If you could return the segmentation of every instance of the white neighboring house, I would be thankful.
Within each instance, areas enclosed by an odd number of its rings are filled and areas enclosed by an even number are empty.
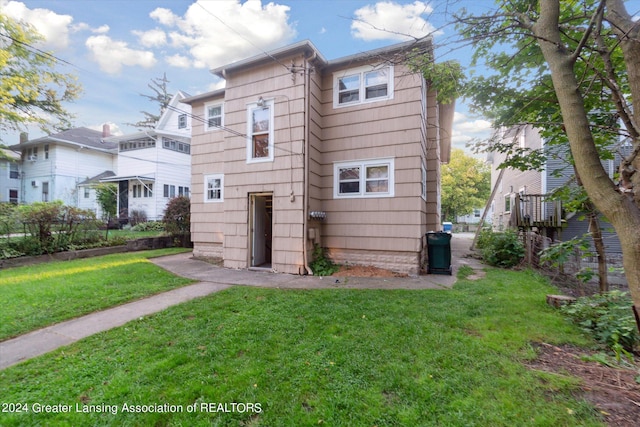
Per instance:
[[[462,216],[457,216],[456,221],[460,224],[479,224],[485,209],[483,206],[478,208],[474,208],[472,213]],[[491,210],[486,217],[484,222],[491,223],[492,218],[491,217]]]
[[[18,202],[27,204],[35,202],[60,200],[66,205],[79,207],[80,189],[79,184],[89,178],[113,170],[116,162],[116,144],[107,140],[110,132],[108,125],[104,125],[102,132],[83,127],[72,129],[31,140],[27,137],[21,138],[21,143],[8,148],[21,153],[22,168]]]
[[[19,200],[20,188],[20,170],[21,166],[20,155],[12,151],[5,149],[0,149],[0,202],[9,202],[17,204]]]
[[[121,136],[115,136],[108,139],[118,146],[117,167],[117,175],[99,180],[103,182],[118,183],[118,216],[121,223],[126,223],[133,217],[142,213],[149,220],[161,220],[168,202],[171,198],[181,195],[189,196],[191,184],[191,106],[179,102],[188,95],[180,91],[174,95],[167,108],[163,113],[155,129]]]

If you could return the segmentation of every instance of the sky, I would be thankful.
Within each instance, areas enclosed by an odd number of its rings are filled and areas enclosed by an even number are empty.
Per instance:
[[[452,50],[448,43],[454,35],[449,13],[463,6],[479,13],[491,9],[493,2],[489,0],[409,1],[403,0],[137,0],[0,0],[0,10],[10,17],[31,23],[45,38],[37,47],[60,58],[57,71],[76,75],[84,90],[75,102],[64,106],[75,115],[74,125],[101,130],[103,123],[110,123],[114,133],[131,133],[137,130],[127,124],[144,120],[143,111],[157,113],[157,105],[140,94],[153,95],[150,83],[166,74],[168,91],[173,94],[180,90],[192,96],[224,87],[224,82],[211,74],[208,70],[303,40],[309,40],[330,60],[409,40],[406,33],[413,37],[433,36],[437,47],[436,61],[458,59],[464,67],[470,61],[471,51],[463,49]],[[458,102],[454,119],[453,146],[463,149],[470,140],[488,138],[491,124],[482,118],[471,116],[463,102]],[[0,136],[5,144],[12,145],[18,142],[18,133]],[[43,135],[38,129],[29,128],[30,140]]]

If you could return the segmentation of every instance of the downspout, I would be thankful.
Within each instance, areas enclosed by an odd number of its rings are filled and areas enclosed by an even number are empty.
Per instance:
[[[305,64],[304,75],[305,117],[304,123],[305,127],[304,134],[304,150],[303,154],[304,162],[304,174],[303,190],[304,194],[303,201],[303,253],[304,267],[308,275],[313,275],[313,272],[308,263],[307,243],[308,233],[309,201],[309,166],[310,138],[310,77],[311,69],[310,64],[318,55],[314,51],[312,56],[306,60]]]

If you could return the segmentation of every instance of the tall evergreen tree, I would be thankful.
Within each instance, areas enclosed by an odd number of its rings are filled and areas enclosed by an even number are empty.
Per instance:
[[[171,81],[167,80],[166,73],[163,73],[163,77],[153,78],[147,86],[152,90],[153,95],[143,94],[139,95],[146,98],[150,101],[159,105],[159,112],[156,114],[145,111],[139,111],[144,115],[144,119],[135,123],[126,123],[129,125],[134,126],[140,129],[147,128],[154,129],[172,99],[173,95],[167,91],[167,84]]]

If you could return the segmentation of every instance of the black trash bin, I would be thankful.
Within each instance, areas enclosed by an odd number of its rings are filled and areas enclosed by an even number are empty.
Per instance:
[[[452,235],[450,233],[442,232],[430,232],[426,234],[427,241],[428,263],[427,274],[445,274],[452,275],[451,256],[451,247],[450,243]]]

